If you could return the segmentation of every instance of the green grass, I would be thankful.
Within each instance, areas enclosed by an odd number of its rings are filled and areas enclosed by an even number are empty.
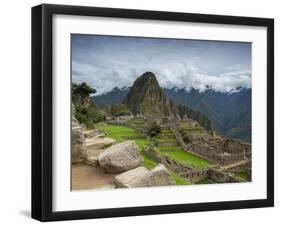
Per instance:
[[[186,152],[181,149],[179,149],[174,152],[165,152],[165,156],[166,155],[171,158],[180,163],[183,164],[187,165],[192,166],[195,168],[204,168],[212,165],[214,164],[207,160],[206,160],[192,154],[193,153]],[[161,149],[157,148],[159,154],[163,155],[163,152],[161,152]]]
[[[148,169],[150,170],[157,166],[158,163],[156,162],[148,156],[142,151],[141,150],[141,154],[144,160],[144,166]],[[174,171],[169,170],[169,172],[173,178],[177,186],[178,185],[189,185],[192,184],[186,181],[180,176],[173,172]]]
[[[180,176],[173,172],[174,171],[169,170],[170,173],[174,180],[177,186],[178,185],[189,185],[192,183],[185,181],[187,180],[185,180]]]
[[[164,138],[156,139],[158,138],[154,139],[158,142],[173,142],[177,143],[177,140],[172,138],[162,139]]]
[[[249,172],[245,171],[238,171],[240,172],[235,172],[234,174],[239,177],[247,181],[249,181],[250,177]]]
[[[168,147],[162,146],[164,147],[159,147],[157,148],[161,151],[171,150],[174,151],[179,151],[183,149],[179,146],[172,146]]]
[[[135,141],[139,149],[142,150],[145,145],[148,145],[152,143],[152,141],[144,139],[136,139],[133,141]]]
[[[175,147],[160,147],[156,150],[158,150],[159,154],[163,154],[160,150],[169,150],[173,149],[176,152],[167,152],[164,154],[183,164],[191,165],[198,168],[203,168],[213,164],[208,161],[200,158],[190,153],[183,151],[179,145]],[[124,136],[132,136],[143,135],[137,132],[133,129],[125,126],[110,125],[104,124],[97,124],[95,128],[102,130],[106,132],[108,137],[115,139],[117,143],[125,142]],[[134,139],[139,149],[144,160],[144,164],[146,168],[150,169],[154,168],[157,164],[154,160],[144,154],[142,150],[144,146],[154,142],[149,140],[143,139]],[[189,184],[185,180],[175,173],[170,171],[172,176],[174,179],[177,185],[183,185]],[[164,142],[171,141],[176,142],[176,139],[168,139],[162,141],[166,141]]]
[[[205,179],[204,179],[196,183],[197,184],[215,184],[215,182],[208,178],[207,178]]]
[[[121,137],[124,136],[136,136],[140,134],[136,132],[135,131],[134,129],[123,126],[107,125],[96,125],[96,128],[102,130],[107,133],[107,136],[112,138],[116,140],[117,143],[120,143],[126,141]]]
[[[164,134],[172,134],[172,131],[168,129],[163,129],[161,132]]]
[[[150,170],[154,168],[158,163],[156,162],[148,156],[142,151],[141,150],[141,154],[143,158],[144,162],[144,166],[148,169]]]

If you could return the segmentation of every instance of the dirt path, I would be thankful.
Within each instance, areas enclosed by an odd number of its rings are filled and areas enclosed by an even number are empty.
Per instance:
[[[104,173],[102,169],[100,167],[96,167],[84,165],[72,165],[72,190],[76,190],[95,189],[106,189],[115,187],[113,181],[116,174],[108,174]]]

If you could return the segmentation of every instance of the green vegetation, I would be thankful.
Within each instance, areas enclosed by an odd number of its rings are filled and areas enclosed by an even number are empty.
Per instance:
[[[95,106],[94,102],[91,101],[90,96],[92,94],[96,93],[96,90],[92,88],[87,84],[85,83],[77,84],[73,83],[72,86],[72,102],[74,107],[73,112],[79,123],[83,124],[88,128],[92,128],[94,127],[94,123],[99,122],[104,120],[106,116],[106,112],[101,109],[99,109]]]
[[[123,104],[117,104],[107,108],[107,111],[109,115],[117,117],[119,116],[123,116],[130,115],[132,114],[128,108]]]
[[[150,137],[154,137],[161,133],[161,129],[160,125],[156,122],[151,123],[148,127],[147,132],[147,133]]]
[[[157,164],[157,162],[156,162],[148,156],[142,151],[141,150],[141,154],[143,158],[144,162],[144,166],[148,169],[150,170],[154,168]]]
[[[177,149],[176,148],[174,152],[167,152],[163,153],[161,150],[161,148],[157,147],[156,150],[157,150],[159,154],[163,155],[163,154],[173,159],[182,164],[186,164],[187,165],[192,166],[195,168],[204,168],[213,165],[213,163],[209,162],[209,161],[196,156],[191,153],[184,151],[181,148]],[[172,147],[164,147],[167,148],[167,149]]]
[[[169,170],[170,173],[174,180],[177,186],[178,185],[189,185],[192,183],[185,181],[187,180],[185,180],[180,176],[173,172],[174,171]]]
[[[212,129],[211,122],[206,115],[199,111],[185,106],[180,105],[179,107],[178,105],[178,110],[179,114],[181,117],[185,115],[189,118],[190,118],[196,121],[202,126],[208,130],[210,130]]]
[[[197,184],[214,184],[216,183],[212,180],[208,178],[204,179],[196,183]]]
[[[123,142],[125,141],[124,136],[136,136],[141,134],[134,131],[136,130],[124,126],[108,125],[104,123],[98,123],[95,127],[106,132],[108,137],[115,139],[118,143]],[[149,169],[153,169],[158,163],[156,162],[148,156],[142,151],[144,146],[153,143],[153,141],[144,139],[135,139],[135,141],[138,147],[141,151],[141,154],[144,160],[144,166]],[[170,171],[171,174],[177,185],[185,185],[190,184],[174,172]],[[180,150],[180,147],[176,147],[177,150]],[[167,147],[162,147],[162,149],[169,148]]]
[[[239,177],[247,181],[251,180],[250,179],[250,172],[242,170],[240,171],[234,173],[234,174]]]
[[[84,83],[78,84],[72,83],[72,96],[76,96],[87,97],[91,95],[89,94],[93,94],[96,93],[96,90],[89,86],[87,83],[83,82]]]
[[[121,137],[126,136],[136,136],[140,134],[134,131],[136,130],[123,126],[110,125],[104,124],[98,124],[97,123],[96,128],[102,130],[107,133],[108,137],[110,137],[116,140],[117,143],[120,143],[125,141],[125,139]]]

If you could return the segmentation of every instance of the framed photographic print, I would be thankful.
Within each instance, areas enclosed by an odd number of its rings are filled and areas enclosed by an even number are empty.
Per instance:
[[[32,8],[32,217],[41,221],[46,221],[127,216],[246,208],[269,207],[274,205],[274,37],[274,19],[152,11],[43,4]]]

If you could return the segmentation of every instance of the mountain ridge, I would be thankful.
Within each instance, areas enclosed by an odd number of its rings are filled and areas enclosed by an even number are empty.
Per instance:
[[[172,89],[162,88],[167,97],[178,105],[183,105],[200,111],[206,115],[211,121],[214,128],[220,133],[226,136],[243,140],[247,142],[251,142],[251,88],[246,88],[238,87],[235,89],[228,92],[221,92],[210,89],[207,89],[201,93],[199,90],[192,88],[188,90],[184,88],[173,87]],[[92,97],[96,104],[101,107],[109,106],[120,103],[124,100],[125,96],[129,93],[130,87],[128,89],[122,90],[119,88],[111,91],[105,94]]]

